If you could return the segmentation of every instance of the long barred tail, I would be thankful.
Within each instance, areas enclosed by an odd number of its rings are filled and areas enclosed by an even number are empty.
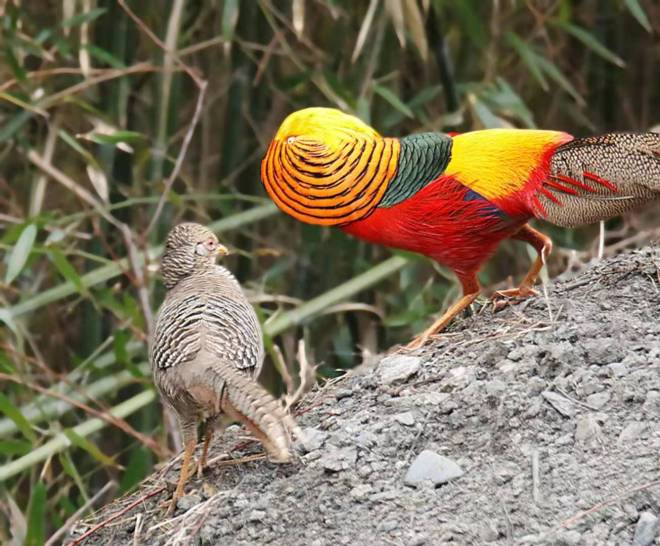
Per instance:
[[[660,133],[612,133],[601,136],[576,139],[558,147],[550,160],[550,174],[539,189],[537,205],[537,216],[557,225],[571,227],[600,221],[621,214],[647,202],[660,198]]]
[[[236,368],[233,364],[215,360],[209,361],[206,367],[206,372],[215,378],[214,383],[220,395],[220,402],[221,408],[227,415],[244,423],[257,437],[263,444],[271,460],[282,463],[292,461],[292,433],[302,441],[302,434],[294,419],[283,407],[282,403],[274,397],[261,385],[249,375]]]

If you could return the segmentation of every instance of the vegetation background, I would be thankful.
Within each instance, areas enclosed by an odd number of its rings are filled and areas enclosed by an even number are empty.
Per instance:
[[[402,135],[421,130],[459,131],[500,126],[555,128],[581,135],[613,130],[647,130],[660,122],[660,4],[651,0],[491,0],[291,0],[179,0],[148,2],[129,0],[3,0],[0,9],[0,414],[0,543],[57,544],[71,520],[133,487],[178,445],[153,391],[146,361],[146,339],[163,291],[155,273],[162,240],[171,225],[185,218],[211,224],[236,253],[227,260],[260,308],[268,339],[282,344],[290,361],[297,337],[305,336],[312,359],[320,359],[325,377],[358,363],[365,355],[409,338],[459,293],[451,274],[427,260],[364,244],[332,230],[303,225],[282,214],[267,200],[259,179],[259,162],[276,127],[288,112],[310,105],[329,105],[358,114],[385,134]],[[659,237],[656,206],[604,226],[567,231],[545,227],[558,244],[550,265],[551,274],[579,267],[591,258]],[[481,276],[485,286],[503,285],[527,269],[530,257],[523,245],[505,244]],[[263,380],[276,391],[278,382],[271,368]]]

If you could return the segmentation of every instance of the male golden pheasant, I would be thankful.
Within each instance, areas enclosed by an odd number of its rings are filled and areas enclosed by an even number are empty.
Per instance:
[[[283,211],[300,220],[312,224],[337,226],[346,232],[374,243],[421,253],[452,269],[462,284],[464,296],[417,339],[419,343],[441,330],[476,298],[480,291],[477,273],[503,239],[511,238],[532,244],[539,256],[518,288],[500,293],[506,297],[534,295],[533,286],[553,245],[550,239],[527,224],[534,217],[559,225],[571,227],[607,219],[660,196],[660,133],[612,133],[597,137],[576,138],[564,132],[540,130],[496,129],[474,131],[451,137],[440,133],[415,134],[401,138],[383,137],[360,119],[331,108],[307,108],[289,115],[281,125],[262,162],[261,178],[269,195]]]

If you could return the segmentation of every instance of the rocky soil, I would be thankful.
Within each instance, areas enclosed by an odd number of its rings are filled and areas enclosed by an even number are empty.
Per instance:
[[[261,459],[231,466],[220,462],[200,480],[192,479],[174,517],[167,521],[158,507],[168,496],[157,489],[166,481],[176,481],[178,464],[146,481],[141,490],[104,508],[93,518],[76,526],[69,543],[102,522],[108,523],[84,539],[81,544],[307,545],[354,544],[392,545],[493,544],[592,545],[609,544],[660,545],[660,255],[647,248],[598,263],[576,277],[548,286],[548,294],[493,314],[490,309],[458,322],[436,341],[416,353],[392,352],[307,396],[298,419],[308,437],[298,463],[278,466]],[[216,455],[238,444],[241,432],[235,428],[215,443]],[[257,444],[231,452],[232,458],[261,452]]]

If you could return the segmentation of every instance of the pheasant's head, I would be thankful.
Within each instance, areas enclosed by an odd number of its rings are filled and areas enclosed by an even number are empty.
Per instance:
[[[161,272],[166,288],[170,289],[183,279],[195,273],[207,270],[214,267],[217,257],[227,255],[228,251],[226,247],[219,243],[217,236],[208,228],[196,223],[180,223],[170,231],[166,240],[164,252],[161,261]]]
[[[261,177],[265,187],[271,197],[283,211],[304,222],[323,225],[343,225],[367,216],[378,204],[396,170],[399,149],[397,140],[381,137],[376,131],[358,118],[335,109],[316,107],[301,110],[290,115],[282,122],[262,162]]]
[[[274,139],[283,142],[292,142],[299,139],[303,141],[316,142],[332,149],[337,147],[347,140],[361,137],[366,138],[378,138],[379,136],[377,132],[358,118],[336,109],[319,107],[313,107],[297,111],[289,115],[281,124]]]

